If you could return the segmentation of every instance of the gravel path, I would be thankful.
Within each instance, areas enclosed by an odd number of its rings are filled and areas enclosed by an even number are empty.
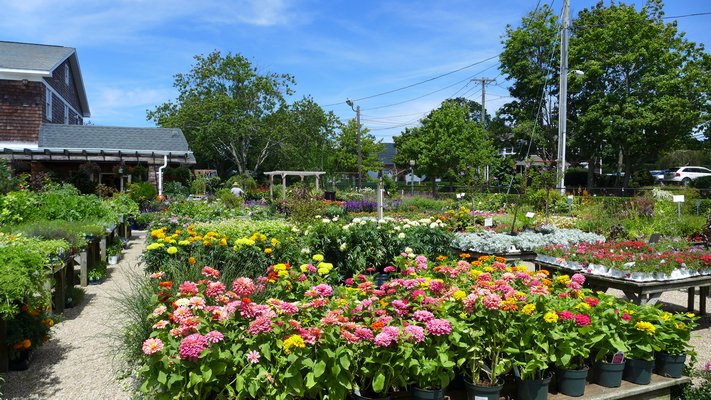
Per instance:
[[[54,327],[51,340],[35,352],[28,370],[6,373],[2,390],[5,399],[46,399],[61,400],[128,399],[132,396],[127,390],[128,382],[115,379],[121,365],[116,353],[116,341],[122,325],[121,316],[116,314],[118,307],[116,298],[128,289],[128,279],[131,271],[139,269],[138,258],[142,252],[145,242],[145,232],[134,231],[130,248],[124,252],[123,259],[117,265],[109,266],[107,278],[101,285],[91,285],[86,288],[86,297],[80,306],[65,310],[63,321]]]
[[[118,307],[116,298],[129,288],[128,277],[141,270],[137,260],[145,246],[145,232],[134,232],[130,246],[119,265],[109,266],[109,275],[101,285],[92,285],[86,288],[86,296],[82,305],[65,311],[65,320],[54,327],[52,340],[36,351],[28,371],[6,373],[3,391],[5,399],[46,399],[61,400],[128,399],[132,396],[127,388],[130,380],[118,381],[117,377],[121,364],[116,353],[117,341],[122,324],[121,316],[115,314]],[[711,316],[707,315],[700,319],[700,326],[692,333],[692,342],[698,354],[697,368],[702,369],[705,362],[711,360]],[[661,300],[663,307],[670,311],[685,311],[687,299],[686,291],[671,291],[663,294]],[[609,293],[623,298],[622,292],[610,290]],[[698,293],[695,306],[698,311]]]

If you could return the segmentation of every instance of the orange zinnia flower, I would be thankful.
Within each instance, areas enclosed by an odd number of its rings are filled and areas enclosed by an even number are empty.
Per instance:
[[[383,323],[379,321],[376,321],[371,324],[371,329],[375,331],[381,330],[384,326],[384,323]]]
[[[159,287],[160,286],[164,288],[171,288],[173,284],[172,281],[163,281],[159,283]]]

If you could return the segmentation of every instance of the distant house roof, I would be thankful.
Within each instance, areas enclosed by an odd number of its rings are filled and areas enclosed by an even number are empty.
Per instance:
[[[396,150],[393,143],[382,143],[384,146],[384,150],[378,156],[381,161],[386,165],[394,165],[393,159],[396,153]]]
[[[163,156],[164,155],[185,159],[186,163],[195,164],[195,158],[181,130],[176,128],[141,128],[82,125],[49,124],[43,123],[40,128],[39,139],[36,151],[45,152],[92,152],[134,154]]]
[[[0,79],[12,79],[17,80],[26,79],[34,81],[40,81],[46,77],[50,77],[56,68],[68,59],[73,73],[82,114],[85,117],[89,117],[90,113],[85,89],[76,53],[76,49],[67,47],[47,45],[0,41]]]

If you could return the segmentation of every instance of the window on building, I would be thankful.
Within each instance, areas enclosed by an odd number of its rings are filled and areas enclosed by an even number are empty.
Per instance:
[[[69,124],[69,109],[68,105],[65,104],[64,107],[64,124]]]
[[[52,93],[51,91],[47,86],[46,91],[46,106],[45,104],[46,110],[46,117],[51,123],[52,119]]]
[[[64,73],[64,77],[65,83],[68,87],[70,83],[69,74],[69,63],[65,64]]]

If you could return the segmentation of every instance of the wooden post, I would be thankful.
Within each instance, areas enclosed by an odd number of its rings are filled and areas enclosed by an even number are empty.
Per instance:
[[[64,311],[65,299],[65,287],[66,283],[64,274],[66,265],[62,265],[54,274],[55,283],[54,288],[54,294],[53,298],[54,302],[53,312],[56,314],[60,314]]]
[[[281,175],[282,179],[282,198],[285,202],[286,200],[286,178],[285,174],[283,174]]]
[[[687,291],[688,293],[687,304],[688,308],[687,306],[689,312],[693,312],[695,303],[694,299],[695,295],[695,287],[689,287]]]
[[[315,189],[318,190],[319,190],[319,175],[315,175]]]
[[[106,263],[107,259],[107,244],[108,236],[105,236],[100,239],[99,245],[100,251],[99,250],[100,256],[100,260]]]
[[[84,287],[88,286],[88,255],[86,251],[81,251],[80,256],[80,283],[82,287]]]
[[[275,177],[271,174],[269,175],[270,181],[269,186],[270,196],[270,200],[273,200],[273,177]]]

